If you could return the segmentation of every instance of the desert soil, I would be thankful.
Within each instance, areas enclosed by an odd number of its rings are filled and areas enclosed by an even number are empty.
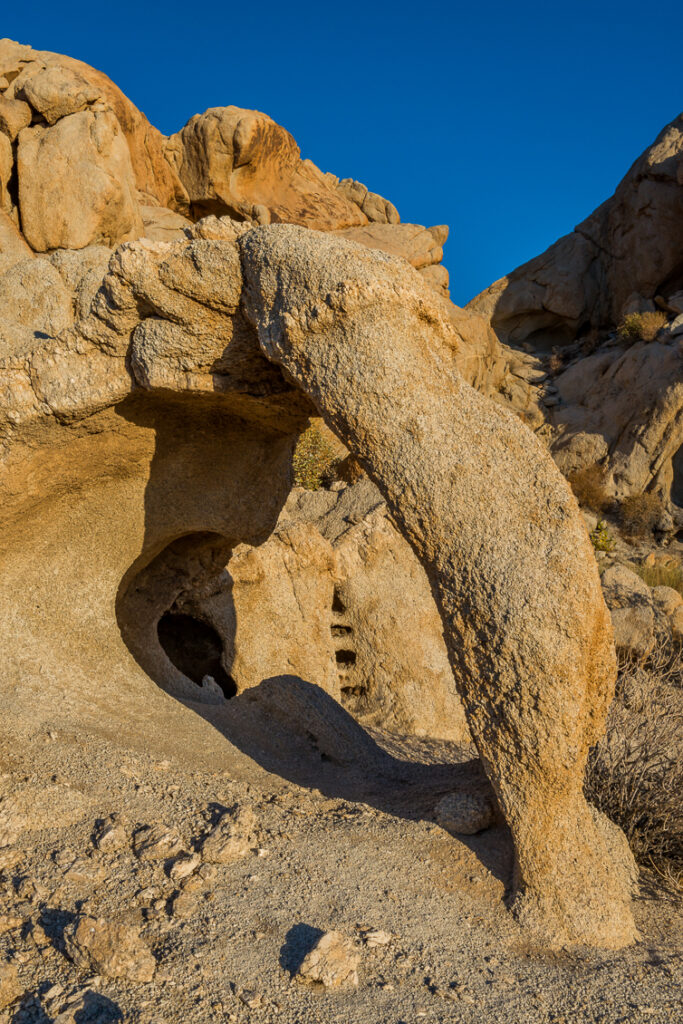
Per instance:
[[[360,739],[347,764],[336,763],[309,734],[296,737],[289,748],[271,745],[267,728],[217,772],[194,757],[158,757],[126,746],[126,738],[15,725],[0,732],[0,913],[0,970],[15,970],[23,996],[0,1013],[1,1024],[140,1022],[144,1024],[202,1024],[216,1021],[348,1024],[415,1024],[421,1022],[577,1024],[583,1022],[672,1024],[681,1018],[683,914],[668,902],[641,897],[634,908],[643,939],[635,946],[618,952],[587,950],[548,954],[521,931],[503,904],[511,866],[511,842],[500,827],[471,837],[451,836],[433,821],[433,806],[467,774],[472,751],[450,744],[349,731]],[[222,812],[236,804],[253,808],[259,831],[251,853],[225,866],[204,864],[188,880],[173,880],[165,862],[140,860],[133,851],[134,836],[143,826],[160,823],[177,830],[187,852],[193,852]],[[131,925],[157,960],[151,982],[111,976],[68,957],[65,937],[79,914]],[[360,956],[358,987],[318,990],[298,982],[293,973],[317,936],[332,929],[355,940]],[[96,849],[97,833],[113,814],[125,837],[119,850]],[[367,941],[368,929],[384,932],[379,946]]]

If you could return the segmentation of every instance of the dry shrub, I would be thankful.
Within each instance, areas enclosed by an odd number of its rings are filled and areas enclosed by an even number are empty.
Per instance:
[[[349,484],[354,484],[363,478],[364,472],[360,464],[354,456],[350,454],[337,463],[335,467],[335,478]]]
[[[310,426],[300,435],[295,448],[292,465],[295,485],[311,490],[316,490],[330,482],[334,476],[334,470],[339,461],[338,455],[327,440],[314,426]]]
[[[616,331],[621,339],[631,344],[641,340],[648,342],[654,341],[660,330],[668,323],[666,314],[660,311],[655,312],[631,313],[625,316]]]
[[[639,495],[631,495],[621,500],[619,512],[623,532],[630,536],[640,537],[652,533],[661,518],[663,511],[663,505],[660,497],[652,492]]]
[[[661,895],[683,900],[683,764],[683,654],[662,636],[649,659],[643,663],[625,662],[621,664],[615,697],[608,716],[606,734],[590,752],[585,781],[586,797],[624,831],[634,855],[644,873],[644,881]]]
[[[673,588],[683,595],[683,568],[675,564],[666,564],[656,563],[653,565],[644,565],[636,566],[635,570],[640,577],[651,587],[662,586]]]
[[[551,375],[556,375],[560,373],[564,367],[565,357],[558,348],[554,348],[548,362],[548,370]]]
[[[581,507],[587,507],[598,513],[602,512],[612,504],[612,500],[605,491],[606,471],[598,462],[569,474],[567,479]]]

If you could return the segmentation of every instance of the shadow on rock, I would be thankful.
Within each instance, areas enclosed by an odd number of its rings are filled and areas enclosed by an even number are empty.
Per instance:
[[[290,928],[285,937],[285,942],[281,948],[279,960],[281,967],[292,975],[296,974],[304,959],[325,932],[320,929],[305,923],[300,923]]]

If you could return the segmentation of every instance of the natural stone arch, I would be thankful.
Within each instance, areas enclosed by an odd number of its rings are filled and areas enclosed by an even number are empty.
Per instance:
[[[516,854],[515,909],[549,941],[621,946],[636,935],[629,907],[630,858],[621,833],[588,807],[581,792],[587,749],[600,736],[616,673],[610,623],[586,529],[574,500],[547,453],[519,421],[466,385],[455,368],[462,338],[440,302],[405,262],[328,236],[284,226],[255,229],[220,224],[189,243],[124,245],[116,252],[89,315],[72,329],[5,364],[7,384],[0,430],[6,453],[0,473],[0,568],[15,591],[0,603],[0,613],[12,620],[14,648],[3,659],[13,673],[32,636],[39,636],[43,653],[75,680],[80,700],[105,701],[91,677],[105,666],[122,692],[142,694],[143,683],[116,630],[115,596],[123,576],[141,571],[177,538],[206,531],[232,542],[267,536],[286,495],[292,444],[315,405],[379,485],[402,532],[425,565],[441,613],[450,656],[473,736],[514,838]],[[68,599],[76,628],[67,638],[50,631],[49,614]],[[53,550],[67,536],[78,538],[78,550]],[[50,494],[49,512],[39,503],[46,488]],[[91,619],[103,633],[94,645]],[[30,672],[24,659],[17,674]]]
[[[453,366],[458,336],[410,271],[382,254],[348,248],[325,236],[283,226],[251,231],[240,238],[248,315],[258,328],[261,347],[313,399],[318,410],[379,486],[398,525],[425,566],[441,613],[448,648],[470,729],[515,840],[515,902],[516,913],[552,942],[579,941],[619,947],[636,935],[630,910],[632,863],[623,835],[585,803],[582,788],[587,751],[601,734],[616,675],[612,631],[588,534],[574,497],[546,451],[520,421],[467,386]]]

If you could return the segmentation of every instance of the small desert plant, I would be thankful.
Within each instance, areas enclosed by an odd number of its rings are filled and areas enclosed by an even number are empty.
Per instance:
[[[683,760],[680,756],[683,739],[683,662],[680,650],[661,637],[654,652],[643,664],[621,663],[615,698],[608,714],[606,733],[590,753],[585,782],[586,797],[624,831],[636,860],[645,872],[647,882],[661,894],[683,900]]]
[[[627,536],[641,537],[651,533],[657,525],[661,517],[663,510],[661,498],[652,492],[644,494],[628,496],[621,501],[619,511],[620,522],[623,531]]]
[[[641,340],[649,343],[654,340],[660,331],[667,323],[667,317],[662,311],[657,312],[631,313],[626,315],[617,328],[617,333],[622,340],[631,344]]]
[[[581,507],[587,507],[597,513],[602,512],[612,504],[612,500],[608,495],[605,489],[606,477],[606,471],[598,462],[569,474],[567,479]]]
[[[548,362],[548,370],[551,375],[555,375],[561,372],[564,366],[564,356],[558,348],[554,348]]]
[[[607,524],[604,520],[599,520],[595,528],[590,534],[591,543],[596,551],[600,551],[609,552],[613,550],[616,542],[609,530]]]
[[[644,564],[635,567],[635,571],[650,587],[663,586],[673,588],[683,595],[683,567],[672,563],[668,564],[655,563],[654,565],[648,565]]]
[[[310,426],[302,433],[297,442],[294,452],[292,466],[293,470],[294,484],[309,490],[316,490],[330,482],[334,475],[334,469],[339,461],[338,455],[327,440],[314,426]]]

